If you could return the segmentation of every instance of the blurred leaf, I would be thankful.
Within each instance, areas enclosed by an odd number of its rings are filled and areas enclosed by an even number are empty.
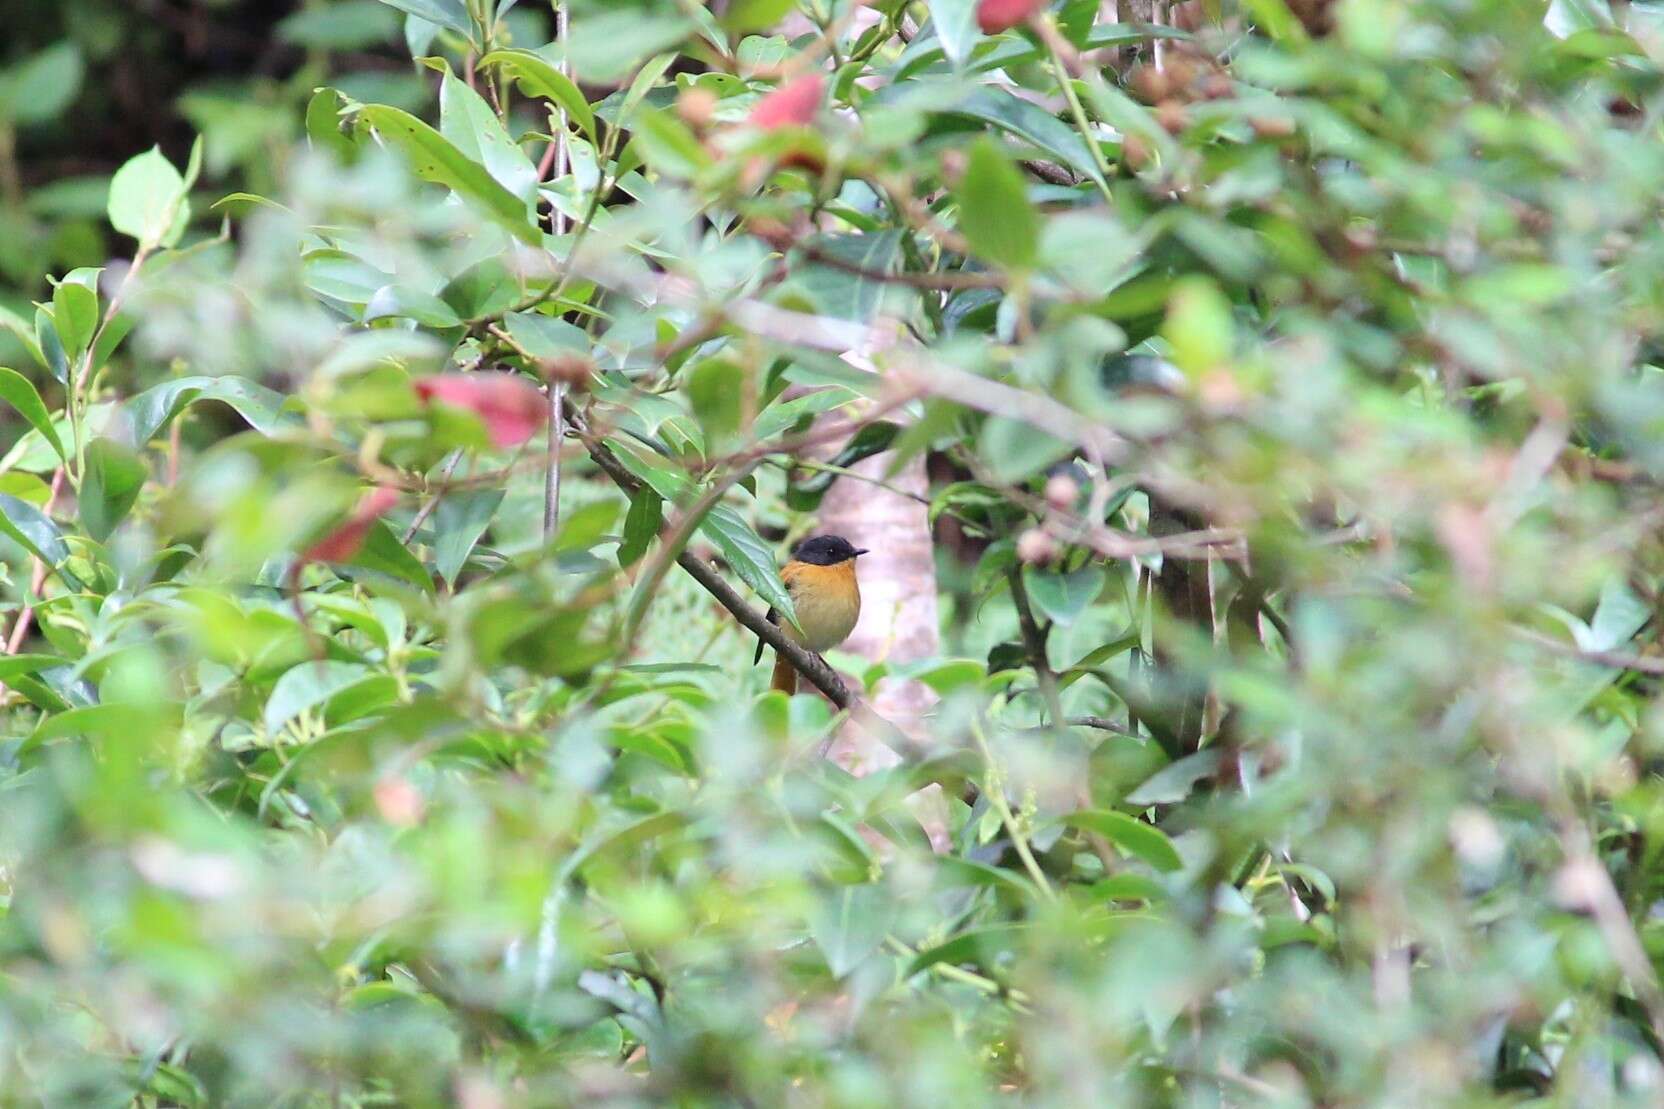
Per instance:
[[[680,43],[695,29],[695,24],[684,15],[660,11],[649,12],[636,9],[603,9],[580,13],[573,19],[568,57],[576,77],[584,83],[599,84],[617,81],[645,59]]]
[[[981,89],[955,107],[954,111],[988,123],[1034,146],[1077,174],[1106,186],[1088,147],[1072,128],[1037,106],[1008,93]]]
[[[263,724],[268,734],[275,734],[291,721],[306,711],[321,706],[336,694],[371,675],[368,667],[355,663],[326,660],[301,663],[285,672],[278,680],[266,702],[263,717]]]
[[[0,70],[0,120],[28,126],[50,122],[58,117],[79,95],[84,73],[84,66],[81,51],[75,43],[64,40]]]
[[[1138,858],[1163,871],[1174,871],[1182,868],[1183,862],[1176,849],[1165,834],[1153,826],[1122,813],[1105,810],[1083,810],[1064,817],[1065,824],[1101,835],[1123,851]]]
[[[931,23],[947,57],[955,67],[963,66],[969,57],[972,48],[979,39],[980,31],[976,24],[977,0],[929,0],[928,8],[931,16]]]
[[[109,536],[134,505],[149,474],[148,468],[136,452],[107,438],[97,437],[85,447],[85,467],[78,503],[82,522],[89,535],[101,542]]]
[[[463,0],[380,0],[386,4],[433,24],[453,30],[467,37],[472,37],[473,27]]]
[[[1106,574],[1101,565],[1089,563],[1070,573],[1049,572],[1030,565],[1023,567],[1023,583],[1032,603],[1045,617],[1062,626],[1073,624],[1102,591]]]
[[[992,141],[983,138],[971,147],[967,168],[954,190],[960,206],[960,225],[975,251],[997,264],[1012,269],[1028,269],[1036,260],[1040,223],[1028,200],[1024,183],[1018,171]]]
[[[663,499],[649,487],[643,486],[633,494],[625,521],[623,537],[617,552],[618,561],[621,568],[627,568],[643,557],[652,541],[657,537],[662,524]]]
[[[897,906],[887,890],[879,885],[853,885],[842,887],[817,903],[809,922],[811,935],[824,956],[834,977],[844,979],[883,942],[897,916]]]
[[[447,585],[453,585],[472,551],[492,522],[505,495],[503,490],[486,488],[453,491],[443,495],[433,513],[435,567]]]

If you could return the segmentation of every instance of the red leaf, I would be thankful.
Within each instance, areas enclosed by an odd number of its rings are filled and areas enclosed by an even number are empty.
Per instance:
[[[348,562],[362,545],[371,526],[397,502],[399,495],[398,490],[387,487],[379,487],[363,497],[348,519],[310,547],[302,556],[302,562]]]
[[[440,375],[419,380],[414,387],[425,402],[435,401],[474,412],[484,423],[493,445],[499,448],[511,447],[524,442],[546,423],[548,416],[547,400],[541,392],[516,374],[490,372]]]
[[[980,0],[977,7],[976,16],[979,27],[986,34],[997,34],[1022,23],[1045,6],[1046,0]]]
[[[766,129],[774,129],[789,126],[805,126],[812,122],[821,103],[824,90],[824,80],[819,73],[809,73],[791,80],[765,95],[752,109],[749,118],[751,124]]]

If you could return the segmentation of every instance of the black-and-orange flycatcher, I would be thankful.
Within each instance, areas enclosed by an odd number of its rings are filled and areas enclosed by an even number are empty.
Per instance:
[[[836,647],[850,635],[858,620],[861,602],[855,567],[855,558],[868,552],[835,535],[819,535],[801,541],[780,573],[792,601],[799,628],[785,622],[782,630],[791,640],[817,653]],[[791,694],[796,692],[799,675],[788,659],[777,654],[770,687]],[[766,617],[773,623],[781,624],[778,612],[771,607]],[[761,659],[763,644],[760,639],[753,663]]]

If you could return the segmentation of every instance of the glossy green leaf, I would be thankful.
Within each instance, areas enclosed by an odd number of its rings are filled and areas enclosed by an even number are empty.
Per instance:
[[[528,50],[510,49],[492,51],[481,58],[481,66],[499,66],[517,80],[523,92],[546,99],[557,105],[592,143],[598,140],[593,111],[576,84],[540,55]]]
[[[0,366],[0,398],[13,407],[51,446],[61,459],[67,460],[65,449],[56,432],[54,421],[34,385],[17,371]]]
[[[539,236],[529,219],[525,202],[496,181],[484,167],[468,158],[440,133],[404,110],[384,105],[371,105],[362,109],[362,116],[382,136],[405,155],[415,173],[425,180],[444,185],[524,242],[537,244]]]

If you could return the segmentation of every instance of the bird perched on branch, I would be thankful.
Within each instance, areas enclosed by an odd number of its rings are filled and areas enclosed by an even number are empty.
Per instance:
[[[854,559],[868,551],[855,547],[841,536],[820,534],[800,542],[780,574],[792,600],[798,627],[784,624],[782,630],[792,641],[818,653],[840,644],[853,631],[860,613],[860,598]],[[777,653],[770,687],[791,694],[796,693],[798,673],[789,660]],[[771,623],[781,624],[778,612],[771,607],[766,616]],[[761,659],[763,644],[760,639],[753,663]]]

